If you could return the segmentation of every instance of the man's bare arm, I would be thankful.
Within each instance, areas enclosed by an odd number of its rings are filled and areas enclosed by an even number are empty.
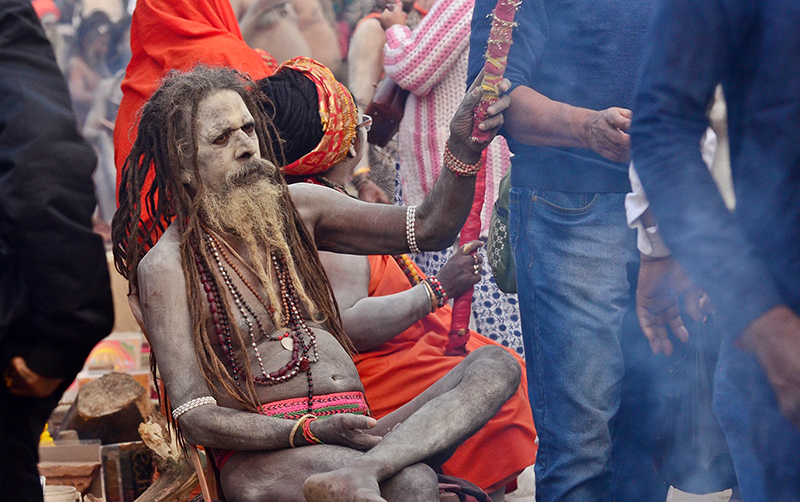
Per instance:
[[[397,254],[409,251],[406,235],[406,208],[376,204],[361,203],[329,189],[309,184],[294,184],[290,188],[294,200],[306,224],[314,235],[318,249],[353,254]],[[457,175],[448,169],[443,169],[434,187],[416,211],[414,230],[418,247],[422,250],[441,250],[452,244],[468,215],[474,194],[475,178]],[[481,152],[491,141],[503,123],[502,113],[510,103],[509,96],[504,96],[489,108],[489,117],[482,123],[491,134],[488,141],[477,143],[470,140],[474,110],[481,97],[476,84],[472,85],[451,122],[451,133],[448,144],[456,158],[467,164],[475,164],[480,160]],[[506,90],[509,84],[506,80],[501,86]]]
[[[573,106],[552,100],[528,87],[520,86],[511,91],[512,103],[507,112],[505,127],[514,139],[526,144],[540,146],[558,146],[590,149],[607,159],[618,162],[627,162],[630,158],[630,138],[626,131],[629,129],[632,115],[630,110],[614,107],[598,111]]]
[[[344,329],[358,351],[364,351],[372,349],[397,336],[420,319],[429,314],[431,305],[423,285],[418,285],[406,291],[391,295],[375,297],[369,297],[370,266],[367,257],[322,252],[320,256],[333,288],[340,311]]]
[[[375,92],[375,86],[379,83],[383,69],[383,46],[385,42],[385,32],[377,19],[366,19],[358,24],[351,38],[349,51],[347,56],[349,77],[348,82],[348,87],[351,91],[361,112],[365,111]]]
[[[371,271],[368,259],[364,257],[322,252],[320,256],[330,279],[341,314],[344,329],[359,351],[370,350],[390,340],[430,314],[431,300],[423,283],[398,293],[382,296],[369,296],[369,286]],[[482,259],[471,254],[482,245],[479,241],[472,241],[466,250],[461,246],[438,272],[437,276],[446,292],[453,297],[457,297],[480,280],[480,275],[474,273],[475,265],[480,266]]]

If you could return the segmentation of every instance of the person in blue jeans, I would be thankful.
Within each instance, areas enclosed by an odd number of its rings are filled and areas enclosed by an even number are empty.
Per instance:
[[[664,241],[674,257],[694,282],[709,294],[726,337],[722,346],[715,378],[714,408],[728,441],[743,499],[749,502],[800,501],[800,277],[800,63],[800,9],[796,0],[732,1],[664,0],[660,5],[646,47],[635,95],[632,134],[634,161]],[[728,212],[694,146],[706,127],[705,104],[721,81],[727,102],[732,177],[736,195],[736,209]]]
[[[630,109],[634,84],[656,0],[625,0],[554,2],[526,0],[518,8],[506,76],[512,82],[511,105],[505,115],[505,135],[513,153],[510,200],[510,232],[515,258],[524,343],[534,420],[541,438],[536,467],[538,501],[665,500],[667,487],[655,477],[651,447],[658,413],[657,376],[665,358],[653,359],[635,322],[623,323],[633,310],[638,256],[635,233],[627,227],[623,198],[630,189],[628,178]],[[495,0],[477,0],[473,14],[469,69],[472,78],[481,70]],[[622,327],[630,325],[636,336]]]

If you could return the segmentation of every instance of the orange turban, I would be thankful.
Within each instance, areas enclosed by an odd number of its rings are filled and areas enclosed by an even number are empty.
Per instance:
[[[277,73],[286,68],[301,72],[313,82],[317,89],[320,116],[323,130],[323,138],[313,150],[292,163],[284,167],[284,173],[293,176],[310,176],[327,170],[344,159],[356,134],[358,112],[353,97],[344,85],[337,81],[329,69],[311,58],[300,56],[283,63],[276,72]]]

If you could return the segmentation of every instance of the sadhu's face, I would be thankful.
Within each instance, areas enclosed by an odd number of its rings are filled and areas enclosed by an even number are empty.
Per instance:
[[[236,92],[231,90],[220,90],[206,96],[198,103],[195,137],[198,150],[198,163],[201,180],[206,188],[218,192],[224,190],[226,179],[235,176],[240,183],[248,177],[261,177],[264,173],[252,168],[251,158],[261,159],[261,154],[252,116],[244,102]]]

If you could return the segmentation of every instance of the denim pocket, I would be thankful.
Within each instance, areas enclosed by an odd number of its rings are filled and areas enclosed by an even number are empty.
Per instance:
[[[540,203],[543,207],[560,214],[567,215],[581,215],[590,211],[597,205],[598,197],[598,193],[576,193],[547,190],[535,190],[532,200],[535,203]]]

